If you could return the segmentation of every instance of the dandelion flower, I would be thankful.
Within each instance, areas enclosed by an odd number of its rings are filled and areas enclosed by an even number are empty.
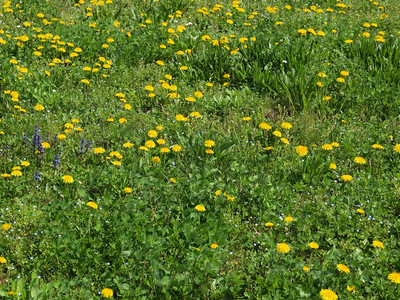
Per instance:
[[[129,142],[125,143],[123,145],[124,148],[130,148],[134,146],[134,144]]]
[[[324,300],[337,300],[338,298],[338,297],[336,293],[329,289],[321,289],[320,293],[320,297]]]
[[[342,175],[341,177],[343,181],[348,182],[354,179],[353,178],[351,175]]]
[[[378,144],[373,144],[371,147],[375,149],[384,149],[384,147],[382,145]]]
[[[284,138],[279,139],[285,144],[289,144],[289,143],[288,139]]]
[[[124,192],[128,194],[131,193],[132,193],[132,188],[128,187],[125,187],[124,190]]]
[[[214,146],[215,146],[215,142],[212,140],[206,140],[204,144],[206,148],[207,147],[210,148]]]
[[[64,134],[58,134],[57,137],[57,139],[62,140],[66,139],[66,135]]]
[[[200,205],[196,205],[195,208],[196,210],[201,212],[206,211],[206,209],[204,205],[198,204]]]
[[[383,249],[385,248],[382,242],[380,241],[374,240],[372,244],[373,247],[375,248],[379,248]]]
[[[281,137],[282,136],[281,132],[276,130],[277,131],[274,131],[271,133],[277,137]]]
[[[273,128],[268,124],[264,122],[263,122],[261,123],[260,123],[258,127],[265,130],[269,130]]]
[[[323,150],[325,150],[329,151],[333,149],[333,146],[330,144],[324,144],[322,147]]]
[[[160,162],[160,158],[156,156],[157,157],[153,157],[152,160],[153,163],[159,163]]]
[[[332,162],[329,166],[330,169],[337,169],[337,165],[333,163]]]
[[[94,150],[93,150],[95,154],[101,154],[105,152],[105,149],[100,147],[96,147],[98,148],[94,148]]]
[[[19,177],[22,176],[22,172],[18,170],[15,170],[11,172],[11,176]]]
[[[44,110],[44,106],[40,104],[38,104],[33,108],[37,111],[41,111]]]
[[[305,272],[309,271],[309,268],[307,266],[303,266],[302,270],[303,268],[303,272],[304,270]]]
[[[120,166],[122,163],[119,161],[112,161],[112,164],[116,166]]]
[[[341,77],[339,77],[335,80],[340,83],[344,83],[345,81],[345,79]]]
[[[355,163],[360,164],[366,164],[367,161],[362,157],[356,157],[354,160]]]
[[[298,155],[303,156],[307,155],[308,151],[308,148],[306,146],[302,146],[300,145],[296,147],[296,153],[297,151]]]
[[[46,149],[50,148],[50,144],[47,142],[43,142],[42,145],[44,149]]]
[[[265,226],[268,227],[273,227],[274,225],[274,223],[270,222],[265,223]]]
[[[178,145],[174,145],[172,148],[172,151],[177,152],[181,151],[182,147]]]
[[[355,287],[353,286],[347,286],[347,289],[349,292],[356,293]]]
[[[342,264],[338,264],[337,267],[338,271],[343,272],[341,273],[346,273],[346,274],[350,273],[350,270],[346,265]]]
[[[148,148],[155,148],[156,146],[155,142],[151,140],[149,140],[145,142],[145,146]]]
[[[365,212],[365,211],[361,209],[357,209],[357,212],[361,214],[364,214]]]
[[[210,247],[213,249],[214,249],[218,248],[218,244],[217,243],[213,243],[213,245],[212,243]]]
[[[332,142],[331,145],[336,148],[340,147],[339,146],[339,143],[337,142]]]
[[[70,184],[74,182],[74,180],[72,176],[70,175],[64,175],[62,178],[64,183],[66,183]]]
[[[347,71],[342,71],[341,70],[340,75],[345,77],[349,75],[349,72]]]
[[[277,251],[280,253],[288,253],[290,250],[289,244],[288,246],[286,243],[279,243],[277,246]]]
[[[281,127],[284,129],[291,129],[293,127],[290,123],[286,122],[285,122],[281,124]]]
[[[173,183],[177,183],[177,180],[174,178],[170,178],[170,181]]]
[[[387,278],[392,282],[398,284],[400,284],[400,273],[399,273],[393,272],[395,273],[390,273]]]
[[[214,154],[214,151],[211,149],[206,149],[205,152],[207,154]]]
[[[98,209],[98,205],[94,202],[93,201],[89,201],[87,204],[88,206],[94,209]]]
[[[289,223],[293,221],[293,217],[289,216],[284,219],[284,220]]]
[[[251,117],[243,117],[242,120],[246,122],[249,122],[251,119]]]
[[[0,256],[0,263],[3,264],[7,262],[7,260],[3,257]]]
[[[108,288],[104,288],[101,292],[101,294],[104,296],[102,297],[109,298],[113,297],[113,290]]]
[[[27,161],[24,161],[20,164],[25,167],[26,167],[30,165],[31,164]]]
[[[166,147],[164,147],[160,149],[160,153],[169,153],[170,151],[170,149]]]
[[[396,144],[393,149],[394,149],[395,152],[400,153],[400,144]]]
[[[158,136],[158,134],[155,130],[151,130],[148,132],[148,136],[151,138],[154,138]]]
[[[8,230],[11,228],[11,225],[7,223],[6,223],[2,225],[3,230],[7,231]]]
[[[318,244],[314,242],[311,242],[307,245],[311,248],[314,249],[318,249],[319,247],[319,245]]]

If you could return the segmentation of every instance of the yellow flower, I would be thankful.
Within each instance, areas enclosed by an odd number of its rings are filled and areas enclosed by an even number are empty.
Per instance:
[[[384,147],[382,145],[378,144],[373,144],[371,147],[375,149],[384,149]]]
[[[95,154],[100,154],[105,152],[105,149],[100,147],[96,147],[98,148],[94,148],[94,150],[93,150]]]
[[[274,223],[270,222],[265,223],[265,226],[268,227],[273,227],[274,225]]]
[[[125,143],[123,145],[124,148],[130,148],[134,146],[134,144],[129,142]]]
[[[286,122],[285,122],[281,124],[281,127],[284,129],[291,129],[292,127],[292,125],[290,123]]]
[[[214,151],[211,149],[206,149],[205,152],[207,154],[214,154]]]
[[[7,262],[7,260],[3,257],[0,256],[0,263],[3,264]]]
[[[347,286],[347,289],[349,292],[356,293],[355,287],[353,286]]]
[[[157,142],[159,145],[164,145],[166,143],[164,139],[158,139]]]
[[[341,177],[343,181],[348,182],[354,179],[353,178],[351,175],[342,175]]]
[[[400,144],[396,144],[393,149],[394,149],[395,152],[400,153]]]
[[[349,72],[347,71],[342,71],[341,70],[340,75],[345,77],[349,75]]]
[[[177,183],[177,180],[174,178],[170,178],[170,181],[173,183]]]
[[[155,142],[151,140],[149,140],[145,142],[145,146],[148,148],[155,148],[156,146]]]
[[[203,93],[201,91],[197,91],[194,93],[195,97],[199,98],[199,99],[203,97]]]
[[[82,79],[81,82],[86,84],[90,84],[89,80],[87,79]]]
[[[153,157],[152,160],[152,162],[157,163],[161,162],[160,161],[160,158],[158,157]]]
[[[307,245],[311,248],[314,249],[318,249],[319,247],[319,245],[318,244],[314,242],[311,242]]]
[[[0,175],[2,176],[0,177],[5,178],[9,178],[11,175],[12,174],[4,173]]]
[[[129,110],[133,108],[132,107],[130,104],[125,104],[124,106],[124,110],[125,109]]]
[[[210,247],[213,249],[214,249],[218,248],[218,244],[217,243],[213,243],[213,245],[212,243]]]
[[[94,209],[98,209],[98,205],[94,202],[93,201],[89,201],[87,204],[88,206],[93,208]]]
[[[145,146],[140,146],[139,149],[144,151],[148,151],[149,149]]]
[[[242,120],[246,122],[249,122],[251,119],[251,117],[243,117]]]
[[[177,152],[181,151],[182,147],[178,145],[174,145],[172,148],[172,151]]]
[[[288,246],[286,243],[279,243],[277,246],[277,251],[280,253],[288,253],[290,250],[289,244]]]
[[[117,121],[121,124],[125,123],[128,121],[124,118],[121,118]]]
[[[11,172],[11,176],[19,177],[22,176],[22,172],[18,170],[15,170]]]
[[[72,128],[75,126],[71,123],[67,123],[63,126],[66,128]]]
[[[272,134],[278,137],[281,137],[282,136],[281,132],[276,130],[277,131],[273,131]]]
[[[74,180],[72,176],[70,175],[64,175],[62,178],[64,183],[69,183],[69,184],[74,182]]]
[[[148,132],[148,136],[151,138],[154,138],[158,136],[158,134],[155,130],[151,130]]]
[[[206,209],[204,205],[198,204],[200,205],[196,205],[195,208],[197,211],[202,211],[200,212],[206,211]]]
[[[59,140],[64,140],[66,137],[66,135],[64,134],[58,134],[57,137]]]
[[[398,284],[400,284],[400,273],[399,273],[393,272],[395,273],[390,273],[387,278],[392,282]]]
[[[341,77],[339,77],[335,80],[340,83],[344,83],[345,81],[345,79]]]
[[[302,146],[300,145],[296,147],[296,151],[300,156],[304,156],[307,155],[308,152],[308,148],[306,146]]]
[[[379,248],[383,249],[385,248],[382,242],[380,241],[375,241],[377,240],[373,241],[372,246],[375,248]]]
[[[215,142],[212,140],[206,140],[204,144],[206,148],[207,147],[211,148],[211,147],[215,146]]]
[[[154,91],[154,90],[153,86],[149,85],[147,85],[147,87],[146,85],[144,89],[148,91]]]
[[[164,147],[160,149],[160,153],[169,153],[170,151],[170,149],[166,147]]]
[[[291,222],[293,221],[293,217],[289,216],[284,219],[285,221],[290,223]]]
[[[321,289],[320,293],[320,297],[324,300],[337,300],[338,298],[338,297],[336,293],[329,289]]]
[[[289,144],[289,141],[285,138],[281,138],[281,141],[286,144]]]
[[[6,223],[2,225],[3,230],[7,231],[8,230],[11,228],[11,225],[7,223]]]
[[[120,166],[122,163],[119,161],[112,161],[112,164],[116,166]]]
[[[27,161],[24,161],[20,164],[25,167],[26,167],[30,165],[31,164]]]
[[[346,42],[345,43],[349,44],[353,42],[353,40],[349,39],[344,41]]]
[[[44,149],[46,149],[50,148],[50,144],[47,142],[43,142],[42,145]]]
[[[367,161],[362,157],[356,157],[354,160],[355,163],[360,164],[366,164]]]
[[[364,214],[365,212],[365,211],[361,209],[357,209],[357,212],[361,214]]]
[[[303,266],[303,271],[307,272],[308,270],[309,272],[309,268],[307,266]]]
[[[184,121],[185,119],[185,117],[181,114],[177,114],[179,115],[176,115],[175,119],[178,121]]]
[[[329,151],[333,149],[333,146],[330,144],[324,144],[322,147],[323,150],[325,150]]]
[[[263,122],[261,123],[260,123],[258,127],[265,130],[269,130],[273,128],[268,124],[264,122]]]
[[[350,273],[350,270],[346,265],[342,264],[338,264],[337,267],[338,271],[343,272],[341,273],[346,273],[346,274]]]
[[[128,193],[132,193],[132,188],[128,187],[126,187],[125,189],[124,187],[124,192],[128,194]]]
[[[40,104],[38,104],[33,108],[37,111],[41,111],[44,110],[44,106]]]
[[[104,296],[102,297],[109,298],[113,297],[113,290],[108,288],[104,288],[101,292],[101,294]],[[115,24],[117,22],[114,22],[114,26]],[[118,21],[117,23],[119,23]]]
[[[332,142],[331,144],[332,146],[337,148],[338,146],[339,148],[339,143],[337,142]]]

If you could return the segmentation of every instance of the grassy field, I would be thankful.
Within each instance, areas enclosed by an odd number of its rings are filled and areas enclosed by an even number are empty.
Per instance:
[[[0,299],[310,299],[400,299],[400,6],[397,0],[296,0],[209,1],[195,0],[32,0],[28,1],[0,0]]]

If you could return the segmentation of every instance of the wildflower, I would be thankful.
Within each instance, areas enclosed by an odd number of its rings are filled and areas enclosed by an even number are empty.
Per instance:
[[[380,241],[374,240],[372,244],[373,247],[375,248],[379,248],[383,249],[385,248],[382,242]]]
[[[204,145],[206,146],[204,147],[209,147],[210,148],[214,146],[215,146],[215,142],[211,140],[206,140]]]
[[[143,151],[148,151],[149,149],[145,146],[140,146],[139,149]]]
[[[154,91],[154,87],[150,85],[147,85],[147,87],[146,85],[144,89],[148,91]]]
[[[288,253],[290,250],[289,244],[288,246],[286,243],[279,243],[277,246],[277,251],[280,253]]]
[[[214,249],[218,248],[218,244],[217,243],[213,243],[213,245],[212,243],[210,247],[213,249]]]
[[[93,201],[89,201],[87,204],[88,206],[93,208],[94,209],[98,209],[98,205],[94,202]]]
[[[22,176],[22,172],[18,170],[15,170],[11,172],[11,176],[19,177]]]
[[[341,70],[340,75],[345,77],[349,75],[349,72],[347,71],[342,71]]]
[[[243,117],[242,120],[246,122],[249,122],[251,119],[251,117]]]
[[[308,151],[308,150],[306,146],[302,146],[300,145],[296,147],[296,151],[300,156],[304,156],[307,155]]]
[[[271,133],[277,137],[281,137],[282,136],[281,132],[276,130],[277,131],[274,131]]]
[[[260,123],[258,127],[265,130],[270,130],[272,127],[268,124],[264,122]]]
[[[329,289],[321,289],[320,294],[320,295],[323,300],[334,300],[338,299],[338,297],[336,293]]]
[[[11,225],[7,223],[6,223],[2,225],[3,230],[7,231],[8,230],[11,228]]]
[[[47,142],[43,142],[42,145],[44,149],[46,149],[50,148],[50,144]]]
[[[293,221],[293,217],[289,216],[284,219],[284,220],[289,223]]]
[[[333,149],[333,146],[330,144],[324,144],[322,147],[323,150],[329,151]]]
[[[355,287],[353,286],[347,286],[347,289],[349,292],[356,293]]]
[[[394,149],[395,152],[400,153],[400,144],[396,144],[393,149]]]
[[[177,180],[174,178],[170,178],[170,181],[173,183],[177,183]]]
[[[3,257],[0,256],[0,263],[3,264],[7,262],[7,260]]]
[[[160,158],[156,156],[157,157],[153,157],[152,160],[152,162],[157,163],[161,162],[160,161]]]
[[[33,108],[37,111],[41,111],[44,110],[44,106],[40,104],[38,104]]]
[[[392,282],[398,284],[400,284],[400,273],[399,273],[393,272],[395,273],[390,273],[387,278]]]
[[[273,227],[274,225],[274,223],[270,222],[265,223],[265,226],[268,227]]]
[[[122,163],[119,161],[112,161],[112,164],[116,166],[120,166]]]
[[[355,163],[360,164],[366,164],[367,161],[362,157],[356,157],[354,160]]]
[[[341,77],[339,77],[335,80],[340,83],[344,83],[345,81],[345,79]]]
[[[27,167],[31,164],[27,161],[23,161],[21,164],[22,166]]]
[[[174,145],[172,148],[172,151],[177,152],[181,151],[182,147],[178,145]]]
[[[346,274],[350,273],[350,270],[346,265],[342,264],[338,264],[337,267],[338,271],[343,272],[341,273],[346,273]]]
[[[125,123],[128,121],[124,118],[121,118],[117,121],[121,124]]]
[[[337,148],[338,146],[339,148],[339,143],[337,142],[332,142],[331,144],[332,146]]]
[[[202,211],[200,212],[206,211],[206,209],[204,205],[198,204],[200,205],[196,205],[195,208],[197,211]]]
[[[214,154],[214,151],[211,149],[206,149],[205,152],[207,154]]]
[[[375,149],[384,149],[384,147],[382,145],[378,144],[373,144],[371,147]]]
[[[346,42],[345,43],[349,44],[354,42],[352,41],[354,40],[348,39],[344,41]]]
[[[105,298],[109,298],[113,297],[113,290],[108,288],[104,288],[101,292],[101,293]],[[120,23],[118,22],[114,22],[114,26],[115,24],[116,23]]]
[[[123,145],[124,148],[130,148],[134,146],[134,144],[129,142],[125,143]]]
[[[204,97],[203,96],[203,93],[201,91],[197,91],[194,93],[195,97],[200,98]]]
[[[357,209],[357,212],[361,214],[364,214],[365,212],[365,211],[361,209]]]
[[[94,153],[97,154],[101,154],[105,152],[105,149],[100,147],[96,147],[98,148],[94,148]]]
[[[66,135],[64,134],[58,134],[57,137],[59,140],[64,140],[66,137]]]
[[[64,183],[68,183],[69,184],[74,182],[74,180],[72,176],[70,175],[64,175],[62,178]]]
[[[125,187],[124,190],[124,192],[128,194],[131,193],[132,193],[132,188],[128,187]]]
[[[155,142],[151,140],[149,140],[145,142],[145,146],[148,148],[155,148],[156,146]]]
[[[151,130],[148,132],[148,136],[151,138],[154,138],[158,136],[158,134],[155,130]]]
[[[160,153],[169,153],[170,151],[170,149],[166,147],[164,147],[160,149]]]
[[[184,121],[185,119],[185,117],[181,114],[177,114],[179,115],[176,115],[175,119],[178,121]]]
[[[281,127],[284,129],[291,129],[292,127],[292,125],[290,123],[286,122],[285,122],[281,124]]]
[[[281,138],[281,141],[286,144],[290,144],[289,143],[288,139],[284,138]]]
[[[312,242],[308,244],[309,247],[313,249],[318,249],[319,247],[319,245],[317,243],[313,242]]]
[[[354,179],[353,178],[351,175],[342,175],[341,177],[343,181],[348,182]]]

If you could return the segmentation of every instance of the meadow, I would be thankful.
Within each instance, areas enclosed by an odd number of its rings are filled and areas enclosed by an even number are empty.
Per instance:
[[[400,6],[397,0],[233,0],[206,1],[202,0],[0,0],[0,299],[267,299],[400,299]]]

